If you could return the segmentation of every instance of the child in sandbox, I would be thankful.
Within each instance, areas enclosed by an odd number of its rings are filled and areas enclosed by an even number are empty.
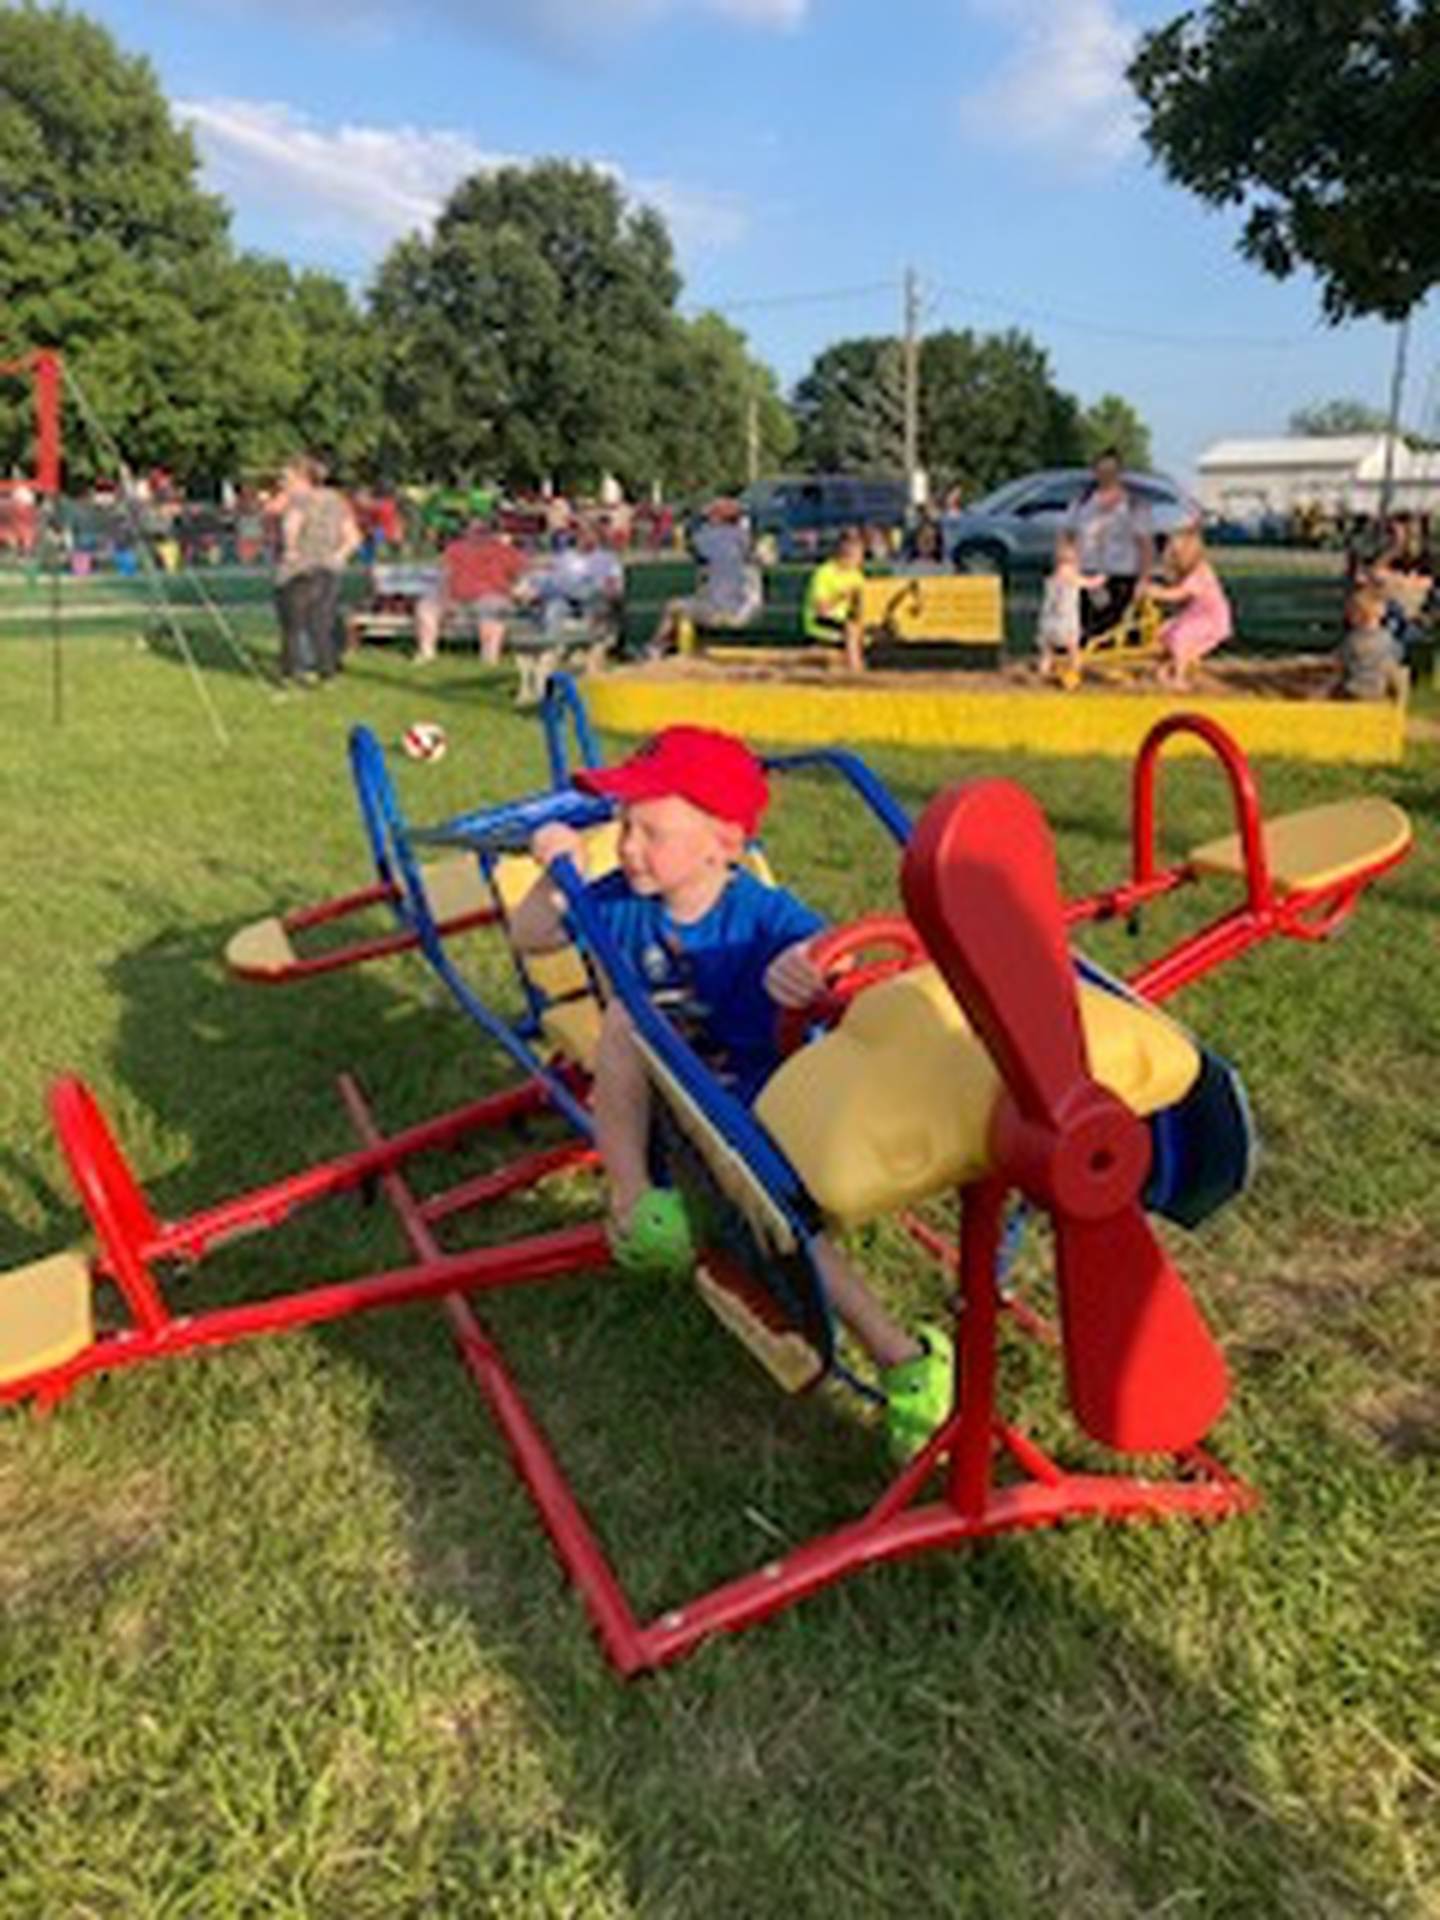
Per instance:
[[[1233,636],[1233,623],[1229,603],[1222,584],[1207,558],[1200,529],[1189,525],[1176,531],[1165,551],[1165,568],[1170,584],[1148,584],[1141,590],[1154,602],[1177,609],[1160,628],[1159,641],[1167,657],[1156,675],[1161,684],[1180,691],[1190,688],[1196,663]]]
[[[779,1009],[806,1007],[824,985],[809,949],[823,922],[785,889],[766,885],[738,864],[769,800],[765,771],[741,740],[710,729],[675,725],[616,768],[577,772],[577,786],[614,798],[622,807],[619,867],[589,885],[589,897],[614,942],[652,992],[680,1005],[678,1016],[713,1069],[748,1103],[778,1065],[776,1026]],[[683,1201],[674,1190],[652,1186],[649,1168],[651,1086],[626,1007],[612,998],[605,1007],[594,1073],[592,1106],[596,1139],[609,1185],[611,1242],[617,1267],[629,1273],[682,1276],[694,1268],[695,1250]],[[950,1410],[953,1364],[950,1338],[937,1327],[908,1334],[876,1300],[836,1246],[822,1236],[813,1249],[835,1310],[882,1373],[890,1447],[903,1457],[917,1450]],[[510,935],[521,952],[551,951],[568,943],[563,895],[542,875],[511,918]],[[554,823],[535,834],[531,854],[545,868],[563,855],[584,871],[584,842],[573,829]]]
[[[1336,697],[1349,700],[1379,700],[1397,697],[1404,691],[1406,680],[1400,646],[1387,622],[1389,599],[1386,584],[1372,576],[1362,576],[1347,600],[1345,612],[1346,630],[1338,661],[1340,671],[1335,691]]]
[[[1072,531],[1063,531],[1057,536],[1053,568],[1046,580],[1037,629],[1037,645],[1041,677],[1056,680],[1069,689],[1079,684],[1082,629],[1082,594],[1105,585],[1106,575],[1081,572],[1079,537]]]

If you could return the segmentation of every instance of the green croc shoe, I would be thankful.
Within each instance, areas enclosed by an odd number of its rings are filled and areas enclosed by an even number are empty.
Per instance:
[[[886,1432],[889,1449],[896,1460],[906,1461],[919,1451],[952,1410],[954,1373],[953,1348],[950,1336],[940,1328],[925,1325],[918,1332],[924,1349],[919,1356],[882,1371],[881,1385],[886,1397]]]
[[[609,1237],[612,1257],[618,1270],[630,1277],[680,1280],[689,1278],[695,1267],[696,1250],[684,1201],[674,1189],[652,1188],[640,1196],[623,1231],[612,1224]]]

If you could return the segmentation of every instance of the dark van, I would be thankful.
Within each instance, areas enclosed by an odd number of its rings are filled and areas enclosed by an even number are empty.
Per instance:
[[[830,551],[843,527],[874,525],[887,529],[903,526],[906,516],[907,491],[902,478],[822,474],[778,478],[754,483],[742,497],[755,537],[771,536],[781,560],[805,560]]]

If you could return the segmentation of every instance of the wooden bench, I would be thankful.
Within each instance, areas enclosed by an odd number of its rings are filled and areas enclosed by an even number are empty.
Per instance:
[[[905,646],[946,645],[999,651],[1005,639],[1004,583],[996,576],[936,574],[915,576],[889,575],[867,578],[863,586],[862,615],[867,634],[877,643]],[[809,569],[784,569],[767,576],[765,603],[754,621],[742,628],[702,626],[695,630],[694,643],[702,652],[736,654],[743,648],[776,643],[793,648],[806,645],[803,629],[804,589],[809,577]]]

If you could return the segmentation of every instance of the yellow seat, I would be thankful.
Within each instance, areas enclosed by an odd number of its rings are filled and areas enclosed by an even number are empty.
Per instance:
[[[838,1028],[790,1057],[765,1086],[754,1108],[824,1213],[841,1224],[854,1225],[975,1180],[987,1170],[990,1121],[1000,1086],[999,1074],[934,966],[913,970],[860,994]],[[1199,1073],[1199,1054],[1189,1037],[1162,1013],[1096,987],[1081,985],[1081,1014],[1094,1075],[1139,1114],[1154,1112],[1182,1098]]]
[[[434,918],[442,925],[485,909],[490,903],[490,896],[473,855],[453,855],[420,868]],[[281,917],[268,916],[236,931],[225,948],[226,969],[243,977],[273,977],[287,974],[300,959]]]
[[[1271,878],[1280,892],[1309,892],[1337,887],[1402,854],[1414,836],[1407,814],[1387,799],[1371,796],[1324,804],[1277,817],[1262,826],[1262,838]],[[1237,833],[1206,843],[1191,852],[1189,861],[1198,873],[1240,877],[1245,873],[1243,842]]]
[[[588,1072],[593,1070],[601,1030],[601,1008],[592,992],[546,1008],[541,1019],[542,1031],[548,1041],[564,1056]]]
[[[421,866],[421,876],[435,921],[443,924],[486,910],[491,904],[490,894],[475,857],[469,854],[459,854]]]
[[[232,936],[225,949],[225,964],[230,972],[243,976],[268,976],[285,974],[294,966],[298,957],[280,917],[270,916],[240,929]]]
[[[80,1251],[68,1250],[0,1275],[0,1385],[65,1364],[94,1341],[93,1288],[88,1261]]]

